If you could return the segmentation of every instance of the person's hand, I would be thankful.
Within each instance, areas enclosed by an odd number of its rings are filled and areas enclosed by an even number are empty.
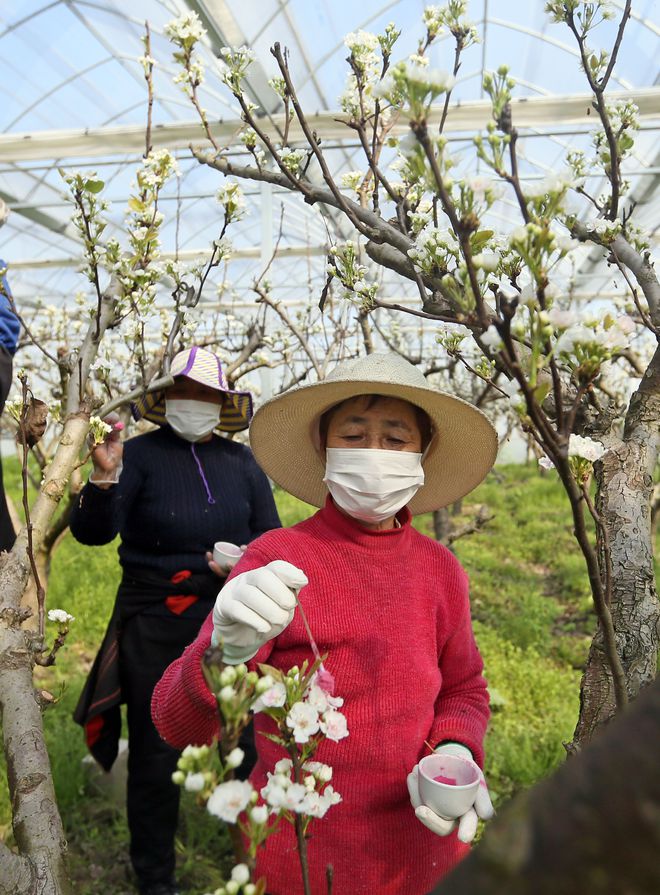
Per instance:
[[[213,558],[213,553],[210,551],[206,551],[205,556],[210,570],[219,577],[225,578],[237,563],[240,558],[240,556],[233,560],[228,561],[224,564],[220,565]],[[240,549],[243,553],[247,549],[247,545],[240,545]]]
[[[94,468],[89,480],[100,487],[108,487],[119,479],[122,467],[123,445],[121,441],[121,431],[124,425],[119,422],[120,418],[117,413],[110,413],[103,421],[113,427],[111,432],[107,434],[103,442],[94,446],[91,453],[91,457]]]
[[[286,561],[276,560],[265,566],[239,574],[225,585],[217,597],[213,611],[213,644],[222,643],[224,663],[235,665],[252,658],[263,644],[279,635],[292,620],[296,604],[296,592],[308,583],[307,576],[299,569]]]
[[[458,824],[457,838],[465,843],[470,843],[474,838],[477,828],[478,819],[487,820],[493,816],[494,811],[484,776],[481,770],[473,760],[472,752],[466,747],[457,743],[447,743],[438,747],[434,752],[454,755],[468,760],[473,764],[479,775],[479,785],[473,806],[459,818],[447,819],[438,815],[428,806],[424,805],[420,796],[418,783],[419,775],[417,764],[408,776],[407,783],[411,802],[418,820],[433,832],[440,836],[445,836],[450,834]]]

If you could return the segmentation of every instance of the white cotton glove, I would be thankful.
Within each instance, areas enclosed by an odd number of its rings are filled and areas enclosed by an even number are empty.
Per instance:
[[[408,789],[412,805],[415,810],[416,817],[433,832],[440,836],[445,836],[451,833],[458,823],[458,839],[465,843],[470,843],[474,838],[477,828],[478,819],[487,820],[493,816],[494,812],[484,775],[473,759],[471,751],[464,745],[457,743],[446,743],[436,748],[435,753],[448,754],[469,760],[473,764],[479,775],[480,783],[473,806],[464,814],[458,818],[448,820],[438,815],[430,808],[423,803],[419,793],[418,780],[418,764],[414,767],[407,779]]]
[[[296,604],[296,592],[309,582],[306,576],[300,569],[285,561],[277,560],[262,567],[239,574],[227,583],[217,597],[213,611],[213,644],[223,643],[223,658],[226,664],[235,665],[252,658],[263,644],[279,635],[292,620]]]

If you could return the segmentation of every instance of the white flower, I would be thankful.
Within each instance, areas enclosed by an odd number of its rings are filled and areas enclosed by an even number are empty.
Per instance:
[[[232,870],[230,878],[241,886],[249,882],[250,878],[250,872],[246,864],[241,863],[235,866]]]
[[[507,380],[500,385],[499,384],[500,389],[504,392],[512,403],[517,403],[521,397],[521,387],[519,382],[516,379]]]
[[[239,767],[243,761],[245,753],[240,747],[236,747],[226,756],[225,763],[227,768],[232,769]]]
[[[554,468],[554,463],[546,456],[542,456],[544,457],[539,458],[538,463],[539,466],[544,469],[549,470]]]
[[[322,818],[330,807],[322,799],[321,794],[316,791],[312,791],[307,793],[301,805],[302,810],[301,813],[317,818]]]
[[[489,272],[496,270],[500,260],[500,256],[493,252],[483,252],[473,256],[473,262],[476,267]]]
[[[315,777],[320,783],[328,783],[332,778],[333,771],[332,767],[321,762],[313,761],[308,761],[303,764],[303,769],[307,771]]]
[[[229,702],[235,697],[236,693],[234,689],[230,684],[221,688],[219,692],[218,696],[221,702]]]
[[[499,350],[503,344],[501,337],[494,325],[490,325],[481,336],[482,343],[488,348],[495,350]]]
[[[628,335],[635,331],[636,325],[634,319],[626,315],[616,318],[614,325],[622,332]]]
[[[205,782],[204,773],[188,773],[185,780],[184,785],[185,790],[191,792],[199,792],[203,790]]]
[[[271,808],[278,810],[283,806],[286,793],[285,787],[277,784],[272,775],[269,775],[269,781],[260,791],[262,797]]]
[[[274,770],[275,774],[288,775],[291,773],[293,766],[292,760],[288,758],[284,758],[279,760],[275,765]]]
[[[252,706],[252,712],[259,712],[269,708],[275,708],[283,706],[286,700],[286,687],[280,682],[276,682],[261,694],[255,701]]]
[[[593,462],[601,458],[606,450],[602,444],[590,438],[572,434],[569,439],[568,456],[577,456]]]
[[[300,813],[303,801],[308,792],[304,784],[292,783],[286,788],[282,805],[284,809]]]
[[[346,172],[341,176],[341,184],[343,188],[354,190],[357,190],[364,177],[364,173],[358,170]]]
[[[236,823],[238,816],[248,805],[254,791],[251,785],[248,781],[231,780],[218,785],[212,794],[207,804],[207,809],[211,814],[228,823]]]
[[[74,617],[64,610],[58,609],[53,609],[48,611],[48,620],[54,622],[62,624],[67,624],[75,620]]]
[[[336,710],[331,710],[324,713],[321,719],[320,724],[321,729],[325,736],[332,741],[336,742],[348,735],[347,723],[344,715]]]
[[[465,185],[472,191],[474,198],[477,202],[484,202],[491,201],[500,197],[503,193],[501,185],[489,178],[481,175],[465,178]]]
[[[292,730],[295,741],[302,744],[308,742],[309,738],[319,730],[319,715],[316,709],[312,705],[302,702],[297,702],[291,709],[286,719],[287,726]]]
[[[563,310],[553,307],[547,312],[549,321],[552,325],[554,327],[559,330],[565,330],[572,326],[577,322],[578,318],[577,314],[571,310]]]
[[[172,40],[176,42],[183,42],[189,39],[196,40],[201,39],[206,32],[196,12],[192,11],[183,14],[177,18],[170,21],[164,27],[164,33]]]
[[[576,345],[587,345],[596,343],[598,340],[596,335],[593,330],[578,323],[565,330],[557,341],[556,346],[556,352],[570,354],[574,349]]]
[[[256,824],[266,824],[268,817],[268,808],[264,805],[256,805],[250,812],[250,817],[252,821]]]
[[[332,789],[329,785],[321,795],[317,792],[308,792],[300,807],[300,812],[316,818],[322,818],[331,806],[341,801],[341,796]]]

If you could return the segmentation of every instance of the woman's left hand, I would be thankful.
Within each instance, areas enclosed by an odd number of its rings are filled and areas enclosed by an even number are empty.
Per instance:
[[[221,565],[216,562],[213,558],[213,552],[207,551],[205,555],[209,568],[219,577],[226,578],[240,557],[234,561]],[[244,552],[246,548],[246,545],[240,545],[240,549]]]
[[[470,843],[476,834],[478,819],[487,820],[494,816],[494,811],[484,776],[481,770],[474,761],[470,749],[458,743],[447,743],[438,747],[434,752],[449,754],[464,758],[473,763],[479,775],[479,785],[473,806],[461,816],[453,819],[446,819],[435,813],[431,808],[424,804],[420,796],[418,783],[419,775],[417,764],[408,776],[407,783],[412,806],[419,821],[438,836],[448,836],[458,824],[457,838],[465,843]]]

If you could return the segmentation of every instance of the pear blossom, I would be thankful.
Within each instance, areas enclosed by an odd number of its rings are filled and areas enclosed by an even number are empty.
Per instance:
[[[227,823],[236,823],[239,814],[246,809],[252,797],[254,790],[248,781],[231,780],[218,785],[207,802],[207,811]]]
[[[250,812],[250,817],[252,821],[256,824],[265,824],[268,819],[268,810],[267,806],[263,805],[254,806]]]
[[[556,344],[556,352],[569,354],[574,351],[575,345],[586,345],[598,343],[599,339],[593,330],[579,323],[570,327],[563,332]]]
[[[303,768],[311,774],[322,783],[327,783],[332,779],[333,769],[328,765],[321,762],[311,760],[304,763]]]
[[[495,350],[499,350],[503,344],[501,336],[494,325],[490,325],[481,336],[482,343],[488,348]]]
[[[242,764],[245,754],[243,750],[239,747],[235,747],[225,758],[225,764],[230,770],[238,767]]]
[[[275,774],[287,775],[290,774],[293,768],[293,763],[291,759],[287,758],[279,759],[275,765],[274,770]]]
[[[483,252],[473,256],[473,262],[476,268],[489,272],[495,271],[500,261],[500,256],[493,252]]]
[[[250,872],[248,866],[242,862],[234,867],[231,872],[231,880],[235,882],[240,886],[244,885],[250,881]]]
[[[550,470],[554,468],[554,464],[548,457],[544,455],[544,456],[538,459],[538,464],[542,469]]]
[[[188,773],[184,782],[184,787],[187,792],[200,792],[204,789],[205,782],[204,773]]]
[[[286,688],[284,684],[280,682],[276,682],[257,698],[251,707],[253,712],[259,712],[269,708],[277,708],[283,706],[286,700]]]
[[[578,319],[578,315],[573,310],[564,310],[554,307],[547,312],[549,321],[557,330],[565,330],[577,323]]]
[[[62,624],[67,624],[75,620],[74,617],[64,610],[60,609],[53,609],[48,611],[48,620]]]
[[[341,713],[335,710],[331,710],[326,712],[321,716],[320,725],[321,730],[325,735],[327,739],[336,742],[348,736],[347,722],[345,716]]]
[[[607,450],[601,443],[590,438],[572,434],[569,439],[568,456],[576,456],[594,462],[600,459]]]
[[[313,706],[303,702],[299,702],[293,705],[286,719],[287,726],[292,730],[295,741],[300,744],[308,742],[309,738],[319,730],[319,715],[317,710]]]

